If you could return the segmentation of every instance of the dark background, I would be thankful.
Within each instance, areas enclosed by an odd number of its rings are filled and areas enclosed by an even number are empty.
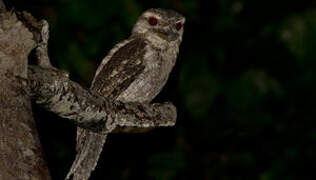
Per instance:
[[[26,1],[6,0],[18,10],[27,10],[39,19],[46,18],[50,25],[50,37],[49,48],[51,59],[58,68],[70,71],[72,79],[88,87],[101,60],[115,44],[128,37],[137,17],[145,10],[152,7],[172,8],[186,17],[184,37],[177,63],[166,86],[154,102],[172,101],[178,109],[178,120],[175,127],[156,129],[146,134],[113,134],[109,136],[97,167],[90,179],[125,180],[143,179],[154,180],[214,180],[248,179],[271,180],[314,179],[316,155],[316,84],[316,1],[264,0],[215,0],[211,1],[193,0],[168,0],[157,1],[135,0],[116,0],[112,1],[98,0],[30,0]],[[76,127],[71,123],[35,106],[34,113],[40,136],[52,177],[57,180],[64,178],[75,156],[75,139]]]

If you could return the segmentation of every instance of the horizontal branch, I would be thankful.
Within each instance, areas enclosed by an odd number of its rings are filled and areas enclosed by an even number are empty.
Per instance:
[[[176,108],[170,103],[156,104],[126,103],[116,101],[112,101],[105,98],[94,93],[89,90],[82,87],[78,84],[70,80],[65,72],[59,71],[55,69],[42,68],[38,66],[29,66],[28,74],[28,78],[31,94],[36,103],[46,109],[55,113],[59,116],[69,119],[82,128],[89,129],[93,131],[102,131],[111,132],[116,126],[129,127],[136,127],[145,128],[163,126],[171,126],[175,124],[176,118]]]

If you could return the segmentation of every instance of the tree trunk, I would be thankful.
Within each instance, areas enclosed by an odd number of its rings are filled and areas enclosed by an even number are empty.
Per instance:
[[[49,172],[46,163],[43,158],[42,148],[38,136],[32,114],[32,110],[27,81],[27,65],[28,55],[36,43],[32,40],[33,36],[16,17],[14,14],[6,11],[0,0],[0,86],[0,171],[0,180],[22,179],[43,180],[50,179]]]
[[[1,86],[0,87],[0,179],[3,180],[19,179],[28,180],[26,179],[43,180],[50,179],[49,172],[46,163],[43,158],[43,153],[32,114],[31,102],[26,90],[27,86],[20,85],[19,80],[10,77],[1,75],[0,82]]]

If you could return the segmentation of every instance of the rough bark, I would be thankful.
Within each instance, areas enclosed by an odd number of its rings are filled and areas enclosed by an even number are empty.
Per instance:
[[[26,81],[22,80],[27,78],[27,61],[28,55],[35,45],[32,34],[28,30],[16,17],[13,13],[5,11],[4,6],[0,0],[0,87],[0,179],[6,180],[17,179],[36,179],[40,180],[45,179],[50,179],[49,172],[43,157],[42,150],[32,115],[31,100],[27,92],[29,91]]]

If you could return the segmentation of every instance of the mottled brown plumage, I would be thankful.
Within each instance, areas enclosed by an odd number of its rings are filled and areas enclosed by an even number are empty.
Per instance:
[[[183,28],[177,30],[176,25],[178,23],[184,24],[185,20],[183,16],[172,10],[158,9],[149,9],[141,15],[133,28],[130,38],[116,45],[105,58],[100,65],[90,88],[94,91],[105,97],[126,102],[149,102],[159,93],[166,82],[171,71],[175,63],[179,46],[182,40]],[[103,134],[98,134],[84,129],[78,128],[77,137],[77,156],[66,178],[67,179],[73,174],[73,179],[78,180],[85,180],[89,178],[90,174],[94,169],[96,165],[108,132],[103,132]],[[123,127],[118,127],[117,130],[128,131]],[[149,22],[149,18],[154,18],[154,22]]]

